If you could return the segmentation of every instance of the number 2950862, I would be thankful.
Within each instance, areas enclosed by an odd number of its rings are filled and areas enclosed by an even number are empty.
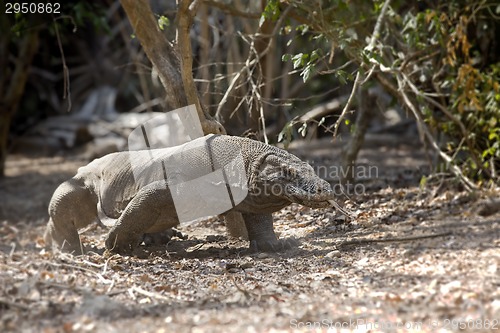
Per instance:
[[[20,3],[14,3],[7,2],[5,5],[5,14],[16,14],[21,13],[25,14],[29,13],[36,14],[34,13],[43,14],[60,14],[61,4],[59,3],[30,3],[26,2]]]

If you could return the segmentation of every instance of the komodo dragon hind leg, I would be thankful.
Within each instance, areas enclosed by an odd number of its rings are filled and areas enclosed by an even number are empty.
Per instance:
[[[157,226],[162,211],[175,211],[169,190],[165,188],[161,189],[153,187],[146,187],[139,191],[135,197],[131,200],[115,224],[110,231],[105,242],[106,249],[118,253],[131,253],[140,243],[143,239],[143,235],[149,232],[153,227]],[[162,225],[163,230],[176,226],[179,221],[173,218]],[[155,229],[154,232],[159,231]]]
[[[273,228],[273,221],[272,214],[253,214],[243,213],[243,216],[248,233],[248,235],[250,242],[250,249],[266,252],[275,252],[280,251],[298,246],[298,241],[293,238],[279,239],[277,238]]]
[[[97,219],[97,198],[93,192],[86,188],[81,180],[73,178],[61,184],[54,193],[50,202],[48,211],[50,217],[44,237],[47,246],[55,245],[63,251],[78,254],[83,254],[83,251],[78,233],[78,229],[85,227]]]
[[[226,228],[230,236],[237,238],[242,238],[248,241],[248,234],[246,226],[243,218],[240,212],[233,210],[231,210],[223,214],[226,225]]]

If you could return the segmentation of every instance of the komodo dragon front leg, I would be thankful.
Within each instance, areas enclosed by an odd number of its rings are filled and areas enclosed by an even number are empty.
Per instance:
[[[247,231],[250,244],[250,249],[254,251],[275,252],[294,247],[294,246],[298,245],[298,241],[293,238],[278,239],[274,231],[272,214],[264,214],[242,213]]]
[[[169,189],[165,187],[164,182],[157,182],[149,185],[141,189],[133,199],[128,204],[120,216],[116,223],[109,232],[105,243],[106,249],[119,253],[130,253],[138,246],[143,239],[143,234],[159,232],[176,226],[179,222],[175,213],[167,215],[161,213],[164,212],[175,212],[175,207]]]

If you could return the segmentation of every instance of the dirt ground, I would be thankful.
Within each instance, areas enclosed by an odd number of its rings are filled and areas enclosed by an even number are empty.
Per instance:
[[[142,256],[103,256],[104,229],[96,225],[82,234],[82,241],[93,250],[86,255],[76,257],[44,250],[42,237],[47,218],[46,207],[55,188],[86,162],[81,159],[57,157],[33,158],[12,155],[7,162],[7,178],[0,182],[0,332],[249,332],[309,330],[324,331],[390,332],[407,331],[415,332],[500,331],[500,220],[499,203],[489,204],[488,197],[500,198],[500,192],[466,193],[446,175],[431,176],[423,187],[419,183],[427,168],[426,155],[410,141],[371,138],[359,157],[360,166],[377,166],[377,172],[360,177],[359,191],[351,194],[344,206],[354,214],[350,220],[331,209],[316,210],[293,205],[275,214],[275,228],[281,237],[294,237],[300,240],[300,247],[281,253],[248,253],[248,242],[227,237],[223,224],[217,217],[182,226],[179,230],[189,237],[184,240],[175,238],[165,247],[144,247]],[[323,177],[333,181],[332,168],[339,150],[326,141],[295,147],[297,153],[325,172]]]

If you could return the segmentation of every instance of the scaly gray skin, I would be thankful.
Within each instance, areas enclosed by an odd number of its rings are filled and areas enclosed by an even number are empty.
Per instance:
[[[128,253],[138,246],[144,234],[164,231],[178,225],[179,221],[170,191],[164,180],[141,184],[134,177],[130,161],[135,159],[135,163],[145,160],[149,150],[134,152],[120,152],[107,155],[79,169],[75,176],[58,187],[53,195],[49,205],[50,218],[45,235],[46,244],[56,246],[64,251],[82,254],[83,250],[77,230],[88,225],[99,218],[104,224],[111,227],[105,243],[107,249],[119,253]],[[281,149],[251,139],[222,135],[214,135],[207,139],[211,154],[217,158],[213,167],[218,168],[233,160],[239,151],[242,155],[247,178],[248,193],[244,200],[228,212],[238,212],[242,214],[250,242],[250,247],[262,251],[277,251],[293,246],[295,242],[288,239],[277,239],[273,229],[272,213],[292,203],[297,203],[314,208],[332,207],[329,201],[334,198],[330,184],[315,175],[312,167],[295,156]],[[201,150],[182,157],[188,169],[207,162],[206,150]],[[165,162],[170,157],[171,149],[156,149]],[[153,179],[163,179],[161,175],[154,175]],[[144,171],[149,167],[144,164]]]

